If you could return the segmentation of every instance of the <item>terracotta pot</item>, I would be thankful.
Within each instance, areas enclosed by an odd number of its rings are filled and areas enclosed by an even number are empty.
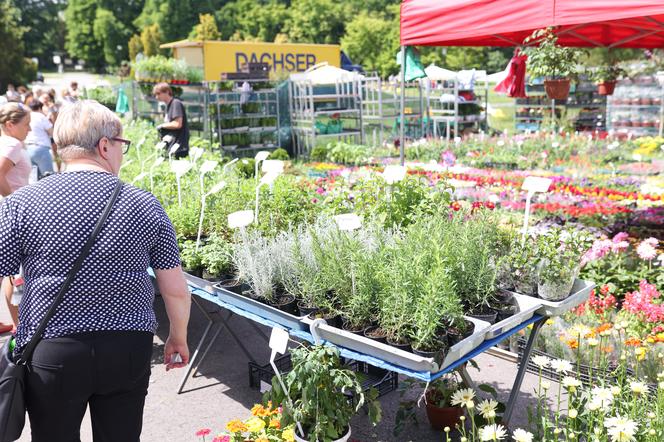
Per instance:
[[[613,95],[614,89],[615,89],[616,81],[605,81],[598,84],[598,94],[601,95]]]
[[[456,424],[460,423],[460,418],[464,413],[464,409],[460,407],[437,407],[427,402],[426,407],[427,416],[433,429],[441,431],[446,427],[455,428]]]
[[[545,80],[544,83],[546,94],[550,99],[559,100],[563,100],[567,99],[569,95],[570,85],[570,79],[558,79],[556,80]]]

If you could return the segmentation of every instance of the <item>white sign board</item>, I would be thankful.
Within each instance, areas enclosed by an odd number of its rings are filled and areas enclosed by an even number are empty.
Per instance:
[[[240,228],[245,227],[252,223],[254,217],[253,210],[246,210],[244,211],[240,211],[232,213],[228,215],[228,221],[229,227],[234,228]]]
[[[524,183],[523,181],[522,189],[531,192],[547,192],[553,180],[549,178],[530,176],[525,178]]]
[[[256,162],[260,162],[265,160],[269,157],[270,153],[271,152],[265,151],[261,151],[256,154],[255,159]]]
[[[223,189],[226,185],[226,183],[225,181],[221,181],[211,188],[206,194],[206,196],[208,196],[216,193]]]
[[[288,332],[278,327],[274,327],[271,334],[269,343],[269,347],[276,352],[280,354],[286,353],[289,336]]]

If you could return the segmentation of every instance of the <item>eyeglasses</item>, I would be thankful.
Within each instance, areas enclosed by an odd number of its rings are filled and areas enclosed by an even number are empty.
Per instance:
[[[129,140],[117,137],[112,137],[111,140],[122,143],[124,146],[123,150],[122,150],[125,155],[128,151],[130,147],[131,143],[131,141]]]

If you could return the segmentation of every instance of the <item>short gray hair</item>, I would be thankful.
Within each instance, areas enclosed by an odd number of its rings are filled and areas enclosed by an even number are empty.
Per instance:
[[[122,125],[118,115],[96,101],[92,100],[83,100],[64,106],[60,111],[54,126],[54,140],[57,146],[59,155],[64,161],[87,156],[96,156],[96,147],[102,137],[113,138],[122,134]]]

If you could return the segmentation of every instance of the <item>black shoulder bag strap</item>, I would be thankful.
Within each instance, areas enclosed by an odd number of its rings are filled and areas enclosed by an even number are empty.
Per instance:
[[[118,197],[123,185],[122,181],[118,180],[116,187],[108,200],[105,208],[97,222],[96,226],[81,250],[68,275],[59,290],[52,304],[42,320],[33,336],[15,362],[17,364],[27,364],[29,361],[36,346],[41,339],[44,331],[49,321],[55,313],[57,308],[81,267],[85,259],[88,255],[98,235],[106,221]]]

